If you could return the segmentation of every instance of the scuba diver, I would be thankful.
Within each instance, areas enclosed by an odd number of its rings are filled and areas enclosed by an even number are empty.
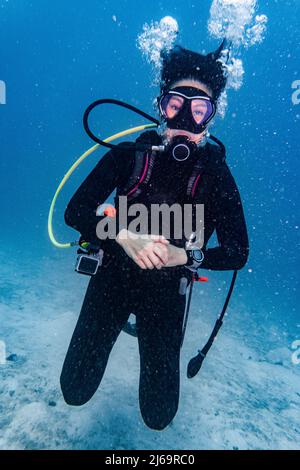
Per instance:
[[[125,142],[108,150],[72,197],[65,211],[66,224],[78,231],[82,239],[103,250],[102,265],[90,279],[77,324],[70,343],[61,374],[61,388],[66,404],[80,406],[89,401],[99,387],[112,349],[120,333],[127,323],[130,314],[135,314],[140,361],[139,404],[144,423],[152,429],[161,430],[170,424],[178,409],[180,382],[180,354],[186,302],[186,287],[199,269],[220,270],[241,270],[248,259],[248,237],[241,199],[234,179],[225,161],[225,148],[217,138],[209,142],[208,126],[216,112],[219,97],[226,85],[226,71],[219,60],[224,43],[216,51],[204,56],[176,45],[169,53],[162,51],[161,90],[158,107],[163,125],[159,131],[145,131],[135,142]],[[97,234],[97,225],[101,219],[96,209],[104,203],[116,189],[115,207],[118,214],[120,196],[126,196],[129,211],[131,204],[142,204],[150,209],[152,204],[204,204],[204,242],[201,247],[192,233],[190,239],[173,237],[167,238],[161,233],[152,233],[150,224],[148,234],[133,235],[126,227],[118,227],[117,238],[100,240]],[[206,246],[215,230],[219,244],[211,249]],[[156,150],[145,152],[136,149],[136,144],[152,145]]]

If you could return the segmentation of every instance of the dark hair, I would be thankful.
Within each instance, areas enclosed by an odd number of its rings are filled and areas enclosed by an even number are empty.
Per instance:
[[[214,52],[204,55],[185,49],[180,46],[175,46],[170,52],[162,51],[161,53],[162,61],[161,84],[161,92],[164,92],[169,89],[172,84],[179,80],[191,78],[202,82],[208,86],[212,91],[213,97],[216,101],[225,87],[227,79],[225,69],[221,62],[217,60],[220,57],[222,49],[224,48],[225,40],[224,40],[219,48]]]

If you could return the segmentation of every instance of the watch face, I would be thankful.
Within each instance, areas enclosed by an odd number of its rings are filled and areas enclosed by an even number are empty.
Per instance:
[[[198,250],[193,250],[193,258],[195,261],[200,263],[201,262],[203,258],[203,254],[201,250],[200,249]]]

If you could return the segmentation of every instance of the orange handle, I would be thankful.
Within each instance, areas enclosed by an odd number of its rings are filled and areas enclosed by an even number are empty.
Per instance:
[[[202,276],[198,277],[194,276],[194,281],[201,282],[208,282],[208,277]]]
[[[103,214],[106,216],[113,218],[115,217],[117,212],[116,208],[112,206],[108,206],[104,211]]]

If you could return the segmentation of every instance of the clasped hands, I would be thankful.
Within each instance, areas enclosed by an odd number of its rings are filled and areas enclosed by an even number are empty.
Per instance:
[[[186,264],[187,260],[185,249],[174,246],[164,236],[160,235],[145,234],[141,235],[133,233],[126,229],[122,229],[119,233],[116,239],[117,243],[121,246],[129,257],[142,269],[160,269],[164,267],[172,267]]]

